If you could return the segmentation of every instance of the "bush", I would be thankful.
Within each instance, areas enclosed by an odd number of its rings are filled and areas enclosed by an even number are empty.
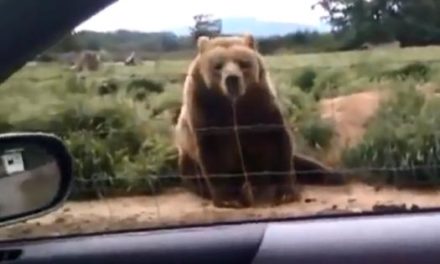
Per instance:
[[[75,181],[71,199],[95,198],[101,195],[116,195],[140,193],[149,194],[159,191],[158,185],[163,186],[162,179],[159,185],[160,176],[176,170],[175,152],[169,136],[155,120],[147,120],[148,112],[142,104],[137,104],[128,98],[95,96],[83,93],[69,93],[69,85],[76,87],[71,79],[64,83],[58,82],[58,90],[66,92],[55,93],[50,89],[42,89],[29,98],[23,95],[30,91],[33,85],[22,83],[18,86],[4,86],[6,90],[11,89],[11,96],[0,98],[0,132],[17,131],[42,131],[54,133],[61,137],[67,145],[73,156]]]
[[[312,89],[315,83],[315,80],[317,76],[316,72],[312,69],[310,68],[306,68],[308,69],[305,69],[294,79],[293,84],[296,86],[300,87],[302,91],[307,92],[311,92]]]
[[[136,153],[132,154],[124,153],[123,148],[113,147],[115,148],[108,147],[113,141],[109,138],[98,139],[93,134],[83,133],[77,133],[69,136],[66,141],[75,159],[76,181],[70,199],[97,198],[101,196],[144,194],[150,195],[159,193],[163,188],[176,183],[176,178],[167,178],[164,176],[175,174],[176,159],[174,150],[170,146],[168,141],[158,137],[153,137],[138,146]]]
[[[322,149],[329,147],[334,134],[334,129],[333,125],[321,119],[319,115],[319,108],[317,102],[312,97],[312,96],[299,89],[289,88],[282,86],[280,90],[281,94],[282,102],[284,113],[288,118],[290,123],[295,125],[294,131],[296,131],[297,139],[296,141],[303,141],[310,148],[315,150]]]
[[[411,63],[400,68],[395,70],[387,71],[383,74],[383,77],[386,77],[396,79],[402,79],[404,80],[410,78],[412,79],[425,81],[428,80],[429,76],[431,70],[429,66],[423,63],[417,62],[415,63]]]
[[[318,75],[315,81],[315,85],[312,92],[316,100],[319,100],[325,97],[336,95],[340,87],[344,86],[347,82],[346,76],[344,72],[337,70],[330,70]]]
[[[401,186],[434,186],[440,184],[440,177],[438,165],[440,157],[440,117],[437,113],[440,109],[440,99],[436,98],[427,101],[424,95],[416,91],[413,86],[409,85],[397,91],[395,97],[383,103],[376,119],[368,130],[362,142],[358,145],[345,151],[343,155],[344,163],[349,167],[370,167],[377,168],[376,177],[366,174],[368,180],[379,180],[389,184],[395,184]]]
[[[164,85],[161,83],[153,80],[142,78],[140,79],[135,79],[130,81],[127,87],[127,93],[131,96],[136,100],[144,100],[151,93],[162,93],[164,90]]]
[[[302,117],[306,113],[316,112],[317,110],[316,106],[316,102],[311,95],[306,93],[302,90],[291,87],[284,84],[280,86],[280,98],[282,102],[283,112],[288,117],[291,122],[297,124]]]
[[[301,124],[299,130],[309,147],[311,147],[314,149],[324,149],[329,147],[332,139],[334,135],[334,129],[332,124],[328,122],[323,120],[319,117],[315,117],[315,118],[307,120]]]
[[[75,93],[86,93],[87,91],[87,87],[84,80],[82,78],[78,78],[75,74],[70,74],[66,79],[66,85],[65,89],[63,89],[64,92]]]
[[[113,99],[106,103],[97,101],[92,103],[90,108],[84,105],[79,109],[67,111],[59,118],[65,122],[65,139],[73,155],[75,162],[75,173],[77,181],[76,188],[82,191],[77,193],[77,199],[83,196],[98,195],[98,191],[104,193],[109,190],[113,192],[126,193],[140,192],[150,194],[158,190],[156,185],[160,175],[176,167],[170,165],[174,159],[172,148],[164,148],[165,145],[172,146],[167,138],[156,136],[157,132],[147,136],[149,124],[136,114],[144,115],[142,111],[133,108],[140,107],[125,101],[119,102]],[[100,106],[93,109],[96,105]]]
[[[111,79],[103,82],[98,86],[98,95],[102,95],[100,96],[111,94],[115,94],[118,90],[118,84],[115,80]]]
[[[181,108],[181,93],[178,93],[179,89],[176,87],[171,86],[167,91],[156,95],[152,96],[149,101],[149,107],[152,111],[153,116],[155,116],[163,114],[166,110],[173,111],[174,111]]]

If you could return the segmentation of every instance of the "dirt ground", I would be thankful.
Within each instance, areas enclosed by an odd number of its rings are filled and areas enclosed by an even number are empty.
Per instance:
[[[213,207],[211,203],[200,199],[181,189],[173,189],[162,195],[151,197],[146,196],[123,198],[113,198],[96,201],[80,202],[68,202],[63,207],[48,215],[34,220],[0,229],[0,240],[20,238],[27,238],[43,236],[55,236],[69,234],[87,233],[114,230],[124,230],[138,228],[157,227],[178,224],[191,224],[226,221],[231,220],[243,220],[282,217],[306,216],[318,213],[329,213],[343,210],[354,212],[371,211],[376,204],[393,205],[405,203],[409,207],[416,205],[420,207],[431,207],[440,205],[440,191],[425,192],[401,191],[391,188],[380,189],[360,184],[341,187],[305,187],[303,192],[301,201],[276,207],[263,207],[247,209],[221,209]]]
[[[200,199],[182,189],[175,189],[158,196],[150,197],[146,196],[123,198],[113,198],[96,201],[80,202],[69,202],[57,211],[38,219],[0,229],[0,240],[8,239],[96,232],[112,230],[121,230],[172,225],[218,222],[229,220],[239,220],[312,215],[318,213],[328,213],[340,210],[346,210],[352,212],[372,211],[375,205],[393,205],[405,203],[407,206],[432,207],[440,205],[440,191],[423,192],[407,191],[400,191],[393,188],[383,188],[379,189],[361,184],[355,184],[341,187],[324,187],[308,186],[303,188],[302,201],[274,207],[243,209],[221,209],[213,207],[211,203]],[[373,117],[383,96],[378,91],[369,91],[360,93],[321,101],[322,116],[332,121],[336,126],[337,134],[335,149],[347,144],[352,145],[361,139],[369,120]]]
[[[380,105],[382,99],[385,98],[385,94],[376,90],[373,90],[329,99],[325,99],[320,102],[321,117],[334,123],[336,130],[339,148],[347,146],[352,146],[361,140],[369,121],[375,114]]]

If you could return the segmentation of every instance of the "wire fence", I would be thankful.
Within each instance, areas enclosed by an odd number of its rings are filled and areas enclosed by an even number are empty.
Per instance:
[[[326,173],[332,174],[333,173],[338,173],[347,175],[361,173],[390,172],[400,172],[413,171],[423,169],[431,170],[432,169],[440,169],[440,165],[436,166],[432,166],[414,165],[415,166],[399,167],[384,167],[380,168],[376,167],[365,167],[353,168],[335,169]],[[313,170],[302,170],[281,171],[283,172],[275,171],[263,171],[265,172],[257,171],[255,172],[249,171],[247,172],[254,177],[279,176],[295,174],[304,174],[302,175],[321,173],[324,171],[320,169],[315,169]],[[174,174],[163,174],[157,175],[153,174],[147,175],[137,175],[129,176],[130,179],[144,179],[148,178],[157,179],[176,179],[178,180],[182,178],[182,175],[176,173]],[[78,182],[87,183],[93,182],[108,181],[110,177],[109,175],[101,173],[96,173],[89,179],[77,179]],[[216,173],[208,175],[211,178],[232,178],[243,177],[243,173],[230,173],[214,174]],[[200,179],[201,175],[189,175],[183,177],[186,179],[193,179],[195,180]]]
[[[398,173],[413,174],[416,176],[422,170],[429,170],[433,171],[438,169],[438,165],[425,164],[427,165],[413,164],[410,163],[405,166],[390,166],[394,163],[397,164],[400,162],[393,162],[394,157],[389,156],[390,161],[388,163],[389,166],[370,166],[367,164],[353,168],[334,168],[330,173],[351,174],[380,173],[378,174],[394,174],[396,178]],[[87,178],[83,177],[77,177],[76,183],[80,184],[97,183],[113,181],[122,181],[124,180],[131,181],[152,179],[157,181],[174,180],[178,180],[183,177],[177,173],[170,173],[160,174],[153,171],[150,173],[141,173],[134,175],[116,175],[108,173],[101,173],[88,175]],[[254,133],[261,133],[283,129],[287,126],[290,131],[297,128],[291,124],[252,124],[254,125],[234,126],[229,125],[199,128],[195,130],[202,134],[230,133],[235,130],[239,132]],[[346,68],[370,65],[375,61],[367,61],[365,62],[355,62],[344,64],[337,64],[327,65],[323,64],[309,65],[289,65],[289,69],[304,68]],[[128,133],[127,130],[123,131],[115,128],[105,128],[106,131],[83,129],[78,127],[67,132],[72,132],[87,135],[95,135],[101,137],[106,137],[110,135]],[[310,169],[305,171],[296,170],[281,172],[268,171],[262,172],[248,172],[254,177],[265,176],[269,175],[278,176],[286,175],[294,173],[304,175],[312,175],[323,171]],[[385,62],[388,64],[407,64],[416,63],[433,64],[440,63],[440,59],[417,60],[409,59],[403,59],[401,60],[389,60]],[[231,174],[213,174],[208,177],[215,178],[226,178],[243,177],[243,173],[233,173]],[[438,158],[433,154],[425,160],[431,163],[436,162]],[[160,117],[154,117],[154,121],[169,121],[168,119]],[[270,69],[277,69],[286,70],[286,68],[275,65]],[[200,176],[187,176],[186,179],[198,179]],[[177,171],[177,164],[173,164],[172,171]],[[67,131],[60,131],[56,134],[66,134]],[[361,51],[366,54],[375,50]],[[334,117],[330,117],[330,119],[337,119]],[[243,134],[244,137],[250,134]],[[78,156],[78,159],[83,158]],[[170,133],[172,129],[170,126]],[[387,157],[382,159],[388,159]]]

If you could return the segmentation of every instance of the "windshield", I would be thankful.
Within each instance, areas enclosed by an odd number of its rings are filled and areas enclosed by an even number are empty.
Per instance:
[[[440,110],[440,31],[440,3],[436,1],[370,0],[348,1],[329,0],[291,1],[272,0],[269,7],[265,1],[158,1],[152,6],[146,1],[120,0],[83,23],[57,43],[39,55],[0,86],[4,96],[0,97],[0,132],[21,131],[42,131],[55,133],[63,139],[74,157],[74,187],[67,202],[58,210],[42,217],[0,229],[0,240],[180,225],[350,213],[381,212],[436,207],[440,205],[438,162],[440,158],[439,138]],[[26,198],[28,192],[16,193]]]

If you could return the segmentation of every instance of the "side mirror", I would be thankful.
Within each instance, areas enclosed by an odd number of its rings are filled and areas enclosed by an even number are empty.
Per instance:
[[[9,133],[7,134],[0,134],[0,226],[8,225],[47,214],[61,206],[69,194],[72,183],[72,159],[67,149],[61,140],[54,135],[42,133]]]

